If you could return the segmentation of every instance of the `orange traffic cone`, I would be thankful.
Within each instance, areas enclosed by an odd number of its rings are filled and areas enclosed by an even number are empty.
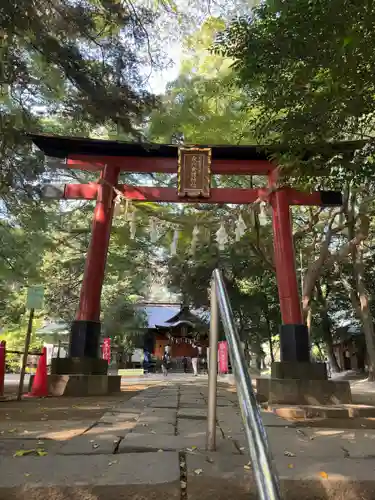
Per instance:
[[[48,385],[47,362],[47,351],[46,347],[43,347],[42,354],[39,358],[37,368],[33,382],[31,393],[28,394],[28,397],[48,397]]]

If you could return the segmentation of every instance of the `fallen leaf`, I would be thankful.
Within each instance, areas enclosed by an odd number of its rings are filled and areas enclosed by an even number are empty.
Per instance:
[[[45,449],[39,448],[35,450],[37,451],[36,452],[38,456],[45,456],[49,454],[44,450]]]
[[[202,474],[203,470],[201,469],[195,469],[194,472],[197,476],[198,475]]]
[[[191,448],[193,451],[197,449],[197,446],[192,446]]]
[[[342,446],[341,448],[344,453],[344,457],[346,458],[350,458],[350,454],[349,450],[348,450]]]
[[[285,452],[284,450],[284,455],[288,457],[295,457],[296,455],[295,453],[291,452],[286,450]]]
[[[305,437],[307,437],[306,433],[302,432],[304,431],[300,429],[297,429],[296,432],[301,435]]]
[[[324,479],[328,479],[328,474],[325,472],[323,471],[319,473],[320,477],[322,477]]]
[[[152,434],[156,434],[156,431],[152,430],[149,432]]]
[[[94,443],[93,446],[94,449],[97,449],[99,446],[99,444]]]
[[[29,455],[36,452],[36,450],[35,449],[32,449],[28,450],[18,450],[14,453],[13,457],[20,457],[24,456]]]
[[[17,429],[9,429],[8,431],[9,433],[13,433],[17,431]]]
[[[294,467],[294,465],[292,464],[288,464],[288,468],[291,469],[295,468]]]
[[[24,473],[25,478],[26,477],[29,477],[30,475],[30,473]]]

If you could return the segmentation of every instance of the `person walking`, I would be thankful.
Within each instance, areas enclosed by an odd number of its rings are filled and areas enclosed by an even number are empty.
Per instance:
[[[150,365],[150,354],[147,349],[144,349],[144,357],[143,364],[144,374],[148,374]]]
[[[169,353],[168,347],[166,347],[162,360],[162,371],[164,376],[166,376],[168,375],[168,371],[170,367],[171,359],[171,357]]]
[[[187,373],[187,369],[188,361],[185,355],[182,360],[183,367],[184,373]]]
[[[192,365],[194,376],[198,376],[198,367],[199,353],[199,349],[197,345],[193,344],[192,364]]]

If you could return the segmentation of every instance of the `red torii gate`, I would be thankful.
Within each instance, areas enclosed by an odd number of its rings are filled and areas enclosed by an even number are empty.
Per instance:
[[[71,331],[70,356],[76,358],[97,358],[99,354],[100,330],[100,301],[112,221],[115,193],[113,186],[123,193],[127,199],[137,201],[168,202],[251,204],[259,199],[267,199],[273,210],[274,260],[276,271],[282,321],[280,335],[281,361],[310,362],[308,330],[303,321],[296,275],[290,207],[294,205],[338,206],[342,204],[341,193],[333,191],[300,192],[289,187],[277,187],[275,176],[277,167],[268,160],[269,156],[265,147],[247,146],[196,146],[209,152],[211,173],[231,175],[263,175],[268,177],[268,188],[256,189],[238,189],[224,188],[210,189],[207,197],[181,197],[176,189],[159,187],[137,187],[117,184],[120,172],[178,173],[179,146],[146,144],[40,135],[31,135],[33,142],[48,156],[66,159],[68,168],[99,172],[101,181],[90,184],[66,184],[62,186],[46,186],[45,191],[46,197],[55,198],[97,200],[93,219],[91,240],[87,256],[78,309]],[[338,152],[344,147],[339,143]],[[305,158],[311,153],[305,152]]]

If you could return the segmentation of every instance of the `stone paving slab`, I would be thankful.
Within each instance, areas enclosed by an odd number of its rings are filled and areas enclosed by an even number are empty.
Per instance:
[[[207,421],[205,420],[199,420],[187,418],[179,418],[177,421],[177,425],[179,430],[185,429],[189,431],[192,430],[203,430],[207,429]]]
[[[151,408],[158,408],[173,409],[177,409],[178,405],[178,403],[177,399],[175,400],[159,400],[152,403],[150,405]]]
[[[268,437],[271,451],[275,457],[283,456],[287,453],[295,455],[297,460],[303,457],[312,457],[316,458],[323,457],[330,457],[343,458],[345,454],[343,447],[346,443],[341,439],[316,439],[308,429],[303,430],[291,428],[266,427]],[[243,433],[236,435],[230,437],[237,443],[239,448],[243,448],[243,453],[246,454],[248,449],[245,435]]]
[[[118,453],[127,453],[141,451],[153,451],[158,452],[159,450],[168,451],[175,451],[185,450],[189,448],[200,448],[204,449],[206,445],[206,440],[205,436],[202,438],[197,438],[195,439],[172,435],[156,435],[129,433],[121,442],[118,449]]]
[[[184,398],[180,398],[179,402],[180,404],[180,406],[189,407],[189,406],[194,407],[198,406],[205,407],[207,406],[207,402],[203,399],[195,398],[188,398],[190,399]]]
[[[189,402],[196,403],[205,403],[205,399],[201,396],[197,395],[188,395],[183,393],[180,397],[180,402],[187,403],[191,403]]]
[[[108,415],[114,417],[120,418],[125,421],[130,421],[137,420],[142,412],[131,412],[127,410],[119,410],[119,412],[116,406],[112,411],[109,411],[104,414],[102,418]]]
[[[199,437],[190,438],[181,436],[157,435],[140,434],[130,433],[121,441],[118,449],[118,453],[132,453],[150,451],[161,453],[160,450],[167,451],[182,451],[193,452],[196,450],[200,450],[204,451],[206,448],[206,434]],[[217,442],[217,448],[220,452],[230,454],[238,452],[232,440],[223,440],[218,435]]]
[[[66,486],[68,481],[70,485],[133,485],[137,484],[152,485],[171,483],[175,483],[179,492],[179,464],[178,453],[172,452],[164,452],[162,460],[159,453],[152,453],[112,455],[89,455],[82,460],[82,456],[70,456],[38,457],[2,458],[0,476],[2,489],[17,486],[57,485]]]
[[[135,417],[137,418],[132,417],[130,418],[128,417],[129,413],[114,413],[106,412],[98,421],[99,423],[110,424],[122,423],[126,422],[130,423],[134,423],[138,420],[139,416]]]
[[[207,430],[206,426],[205,428],[184,428],[178,427],[178,435],[182,437],[188,438],[190,439],[204,441],[206,438]],[[219,428],[218,430],[217,428],[216,435],[216,439],[217,441],[222,440],[222,433]]]
[[[141,414],[144,410],[144,406],[140,405],[142,404],[137,405],[133,405],[130,399],[122,404],[115,407],[116,412],[120,413],[120,412],[124,413],[128,413]]]
[[[136,426],[136,422],[128,422],[120,422],[111,424],[107,424],[104,422],[99,422],[88,430],[83,434],[86,435],[95,436],[101,434],[110,434],[115,435],[119,437],[124,437],[127,433],[132,431]]]
[[[177,416],[177,411],[168,409],[152,409],[149,411],[145,411],[140,417],[138,421],[140,423],[149,423],[147,424],[156,423],[164,423],[175,424]]]
[[[161,422],[156,423],[144,425],[145,424],[137,424],[132,430],[132,432],[140,434],[146,434],[167,435],[175,435],[175,429],[176,429],[175,425],[170,424]]]
[[[339,447],[345,457],[350,458],[375,458],[375,430],[347,430],[325,429],[303,429],[303,432],[310,436],[313,441],[327,447],[327,451],[334,447]],[[329,457],[331,453],[327,452],[321,456]]]
[[[309,458],[304,458],[292,463],[292,459],[287,457],[277,457],[277,466],[281,481],[282,498],[290,500],[359,500],[373,500],[375,491],[375,482],[373,478],[373,471],[375,467],[375,460],[353,460],[337,459],[322,462]],[[243,500],[256,500],[258,496],[252,470],[247,467],[247,458],[219,453],[206,453],[202,454],[187,455],[188,486],[187,490],[188,500],[226,500],[230,499]]]
[[[235,404],[227,399],[222,398],[218,398],[217,401],[217,407],[233,407],[234,405]]]
[[[177,413],[177,418],[197,419],[199,420],[208,418],[207,417],[207,409],[195,408],[180,408]]]
[[[117,448],[121,438],[113,434],[99,434],[95,435],[85,435],[73,438],[62,446],[58,451],[58,455],[86,455],[84,456],[102,454],[109,455],[114,453]]]

